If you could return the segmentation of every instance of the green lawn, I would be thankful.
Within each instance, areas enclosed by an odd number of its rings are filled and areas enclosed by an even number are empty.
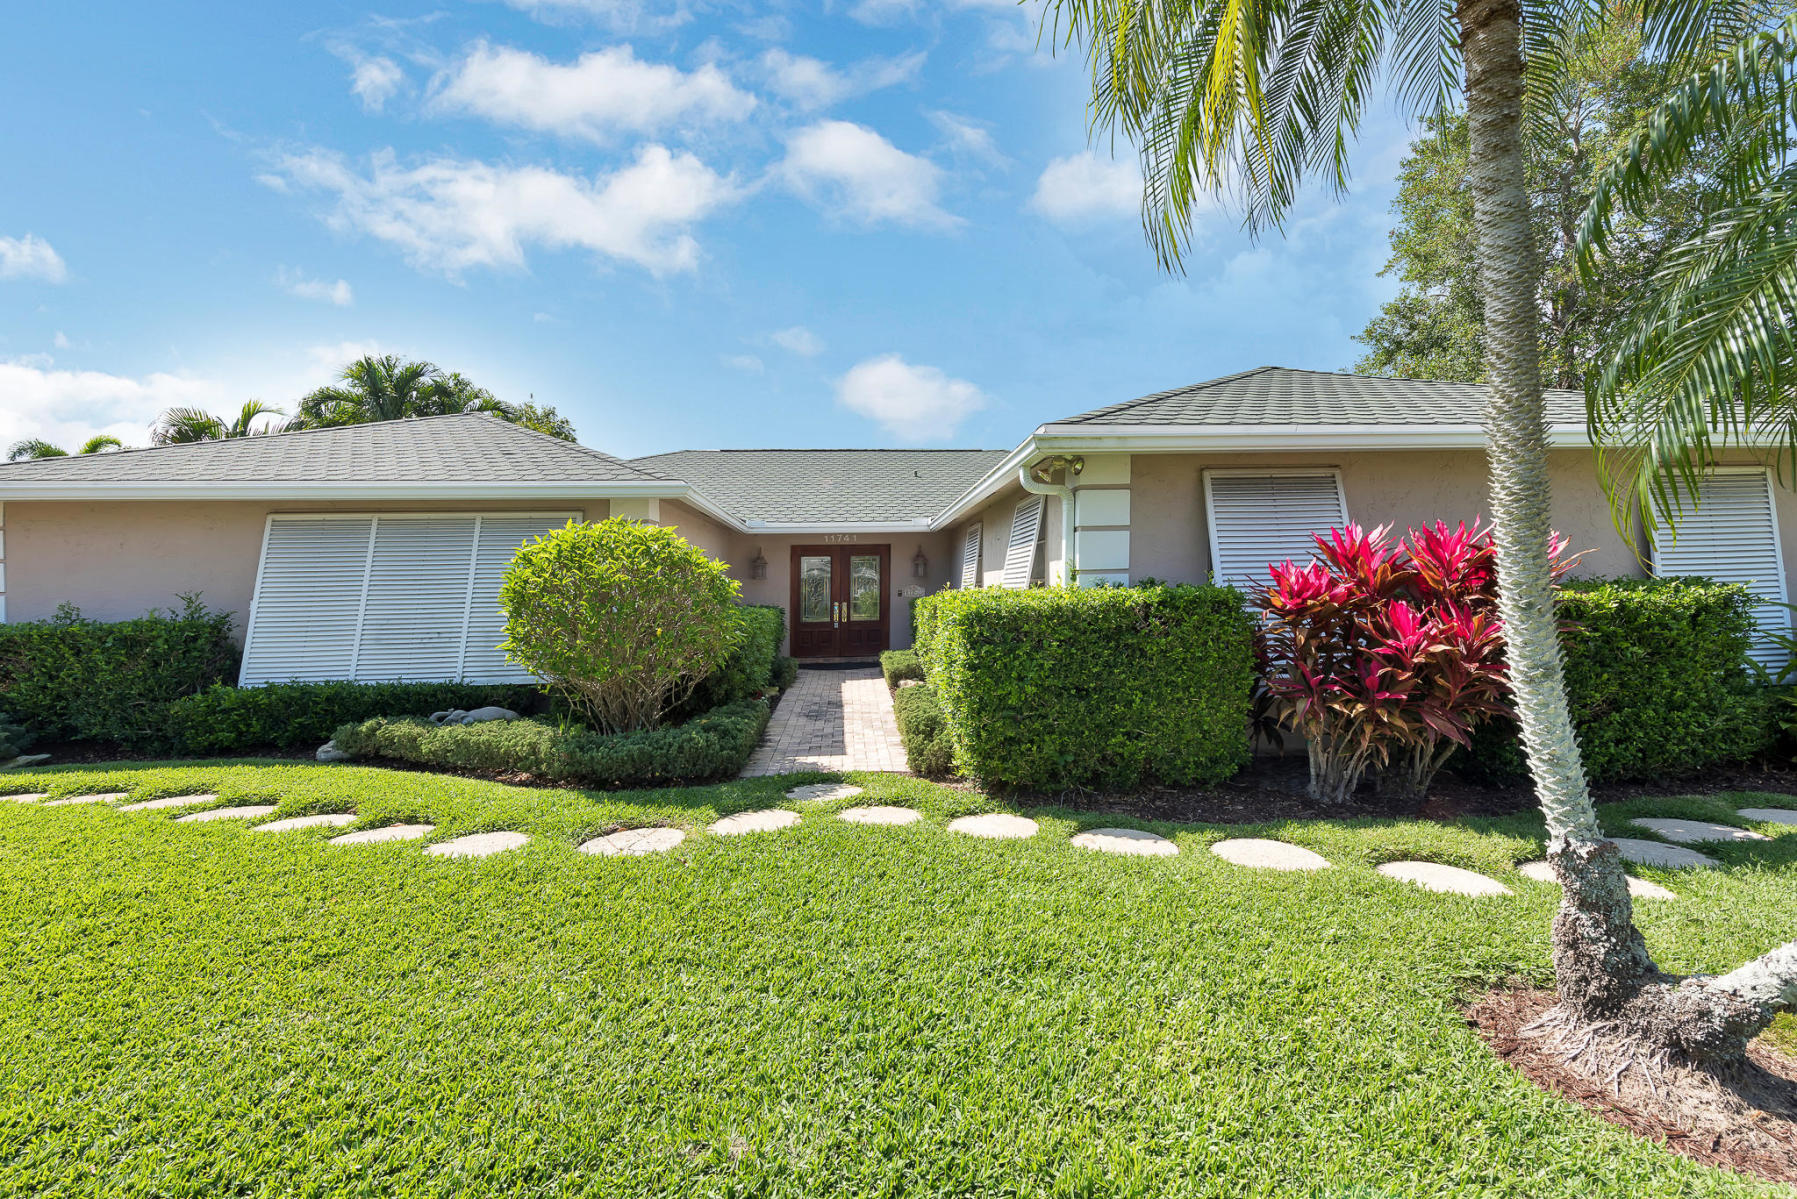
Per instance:
[[[167,814],[0,805],[0,1195],[915,1195],[1644,1196],[1784,1193],[1688,1163],[1537,1091],[1489,1055],[1458,1013],[1461,998],[1507,976],[1547,981],[1546,934],[1555,892],[1509,869],[1539,851],[1533,820],[1150,827],[1179,841],[1176,859],[1116,859],[1069,847],[1071,831],[1131,821],[1046,808],[1033,841],[987,843],[945,832],[946,819],[988,805],[981,796],[894,777],[860,778],[874,797],[923,809],[910,828],[853,827],[808,804],[796,830],[726,839],[701,834],[717,814],[781,802],[786,779],[627,795],[540,790],[372,768],[243,763],[8,775],[6,790],[130,790],[135,798],[214,790],[226,801],[280,802],[280,816],[355,808],[367,823],[434,821],[438,838],[495,827],[532,833],[526,848],[479,862],[428,859],[417,844],[327,847],[329,831],[252,835],[242,824],[176,825]],[[1720,970],[1787,938],[1797,923],[1797,828],[1768,845],[1713,847],[1725,870],[1646,873],[1681,896],[1637,909],[1654,952],[1673,970]],[[1515,898],[1476,900],[1424,893],[1372,873],[1373,863],[1424,857],[1488,871],[1516,889]],[[1220,836],[1262,834],[1308,845],[1339,867],[1313,876],[1245,870],[1203,851]],[[699,834],[663,857],[605,860],[573,847],[610,827],[673,821]],[[1729,817],[1728,804],[1709,799],[1639,802],[1605,812]]]

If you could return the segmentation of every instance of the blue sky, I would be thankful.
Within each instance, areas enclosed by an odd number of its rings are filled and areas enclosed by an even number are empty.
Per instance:
[[[8,19],[8,67],[0,82],[0,443],[37,435],[66,444],[103,430],[139,445],[162,407],[192,403],[223,412],[251,397],[285,405],[370,349],[431,359],[508,397],[552,404],[575,422],[583,442],[622,455],[704,447],[929,445],[1010,447],[1041,421],[1263,363],[1337,370],[1358,356],[1352,336],[1395,287],[1379,277],[1404,126],[1384,109],[1364,129],[1351,198],[1306,197],[1282,237],[1251,243],[1227,209],[1208,214],[1184,279],[1158,274],[1140,231],[1133,155],[1088,144],[1084,60],[1039,49],[1027,12],[992,0],[860,0],[816,6],[636,0],[448,0],[438,5],[18,5]]]

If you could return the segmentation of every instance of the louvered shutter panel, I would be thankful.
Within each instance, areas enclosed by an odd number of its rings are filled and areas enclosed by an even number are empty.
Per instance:
[[[1007,588],[1018,589],[1028,588],[1032,578],[1044,506],[1043,496],[1031,495],[1017,506],[1014,513],[1002,576],[1002,585]]]
[[[1303,564],[1315,556],[1314,535],[1346,524],[1347,515],[1338,476],[1332,471],[1282,474],[1206,474],[1206,488],[1210,518],[1212,571],[1217,583],[1239,585],[1266,580],[1269,566],[1288,561]]]
[[[377,516],[354,679],[363,682],[445,680],[458,677],[467,615],[470,571],[477,521],[474,516],[416,518]]]
[[[247,685],[292,681],[328,681],[352,678],[373,522],[371,518],[345,519],[282,519],[269,522],[239,680]]]
[[[959,587],[970,588],[979,586],[982,524],[976,521],[968,527],[965,534],[961,558]]]
[[[1777,530],[1769,473],[1763,470],[1718,472],[1702,482],[1698,504],[1686,508],[1676,519],[1676,537],[1672,533],[1672,521],[1662,519],[1667,531],[1655,552],[1655,574],[1662,577],[1695,576],[1744,585],[1753,595],[1777,605],[1786,602],[1787,588]],[[1759,636],[1749,652],[1755,660],[1773,670],[1783,665],[1786,657],[1771,641]],[[1782,633],[1789,627],[1787,610],[1763,605],[1753,613],[1760,626]]]
[[[519,547],[527,540],[539,537],[565,524],[568,517],[482,517],[479,544],[473,571],[466,648],[461,674],[465,681],[483,683],[528,683],[535,680],[497,648],[504,635],[505,619],[497,601],[504,574]]]

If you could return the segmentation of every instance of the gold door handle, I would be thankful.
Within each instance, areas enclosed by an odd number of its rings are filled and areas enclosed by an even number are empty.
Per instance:
[[[841,609],[843,605],[838,601],[833,604],[833,623],[839,624],[841,620]]]

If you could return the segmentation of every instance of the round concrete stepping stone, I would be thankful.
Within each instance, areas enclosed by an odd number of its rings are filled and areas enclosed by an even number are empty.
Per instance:
[[[1473,871],[1437,863],[1417,861],[1386,862],[1376,867],[1377,872],[1387,877],[1409,882],[1429,891],[1474,896],[1489,896],[1514,894],[1509,888],[1493,879]]]
[[[1037,822],[1028,818],[1005,813],[990,813],[959,818],[949,823],[948,830],[988,839],[1024,839],[1033,836],[1038,830]]]
[[[489,856],[521,847],[529,841],[528,835],[512,831],[497,831],[467,835],[426,847],[426,855],[453,858],[477,858]]]
[[[1625,860],[1641,864],[1673,868],[1710,867],[1720,865],[1716,859],[1691,849],[1659,842],[1640,839],[1618,837],[1610,839],[1618,846],[1620,854]]]
[[[1676,894],[1658,884],[1632,876],[1625,876],[1631,897],[1649,899],[1676,899]],[[1545,860],[1537,860],[1518,864],[1517,871],[1527,877],[1537,881],[1557,884],[1558,880],[1550,863]]]
[[[49,793],[35,792],[33,793],[17,793],[0,796],[0,802],[36,803],[46,798]]]
[[[863,787],[847,784],[816,783],[798,786],[788,790],[785,794],[788,799],[806,801],[826,801],[850,798],[863,793]]]
[[[176,822],[184,823],[193,822],[208,822],[232,819],[249,819],[269,815],[275,810],[276,805],[246,805],[211,809],[176,818]]]
[[[118,810],[122,812],[133,812],[150,811],[184,807],[216,800],[216,794],[191,794],[144,801],[120,806]]]
[[[434,824],[397,824],[383,827],[363,830],[331,838],[328,843],[334,845],[356,845],[413,840],[424,837],[434,830]]]
[[[686,834],[682,829],[667,827],[626,829],[584,842],[578,848],[580,852],[608,856],[640,856],[672,850],[684,841]]]
[[[1747,808],[1737,810],[1740,816],[1757,822],[1772,823],[1787,825],[1797,825],[1797,810],[1780,808]]]
[[[1734,826],[1705,821],[1652,817],[1632,819],[1631,824],[1657,833],[1668,840],[1685,844],[1708,842],[1742,842],[1771,840],[1764,834]]]
[[[316,827],[345,827],[353,823],[358,817],[353,813],[328,813],[288,818],[254,826],[252,831],[267,832],[281,832]]]
[[[1325,869],[1332,865],[1329,861],[1309,849],[1276,840],[1259,838],[1235,838],[1217,842],[1210,846],[1211,852],[1222,859],[1241,866],[1288,871],[1305,871]]]
[[[738,813],[722,818],[711,826],[709,831],[716,835],[728,836],[780,830],[800,824],[800,815],[789,810],[781,809],[766,809]]]
[[[837,813],[838,817],[847,822],[866,825],[899,826],[912,824],[920,818],[920,813],[913,809],[886,805],[847,808]]]
[[[1178,846],[1166,838],[1144,830],[1121,828],[1101,828],[1078,833],[1070,839],[1072,845],[1079,848],[1123,856],[1173,856],[1179,854]]]
[[[129,793],[123,792],[77,795],[46,802],[43,807],[61,806],[82,805],[100,803],[109,803],[125,797]]]

